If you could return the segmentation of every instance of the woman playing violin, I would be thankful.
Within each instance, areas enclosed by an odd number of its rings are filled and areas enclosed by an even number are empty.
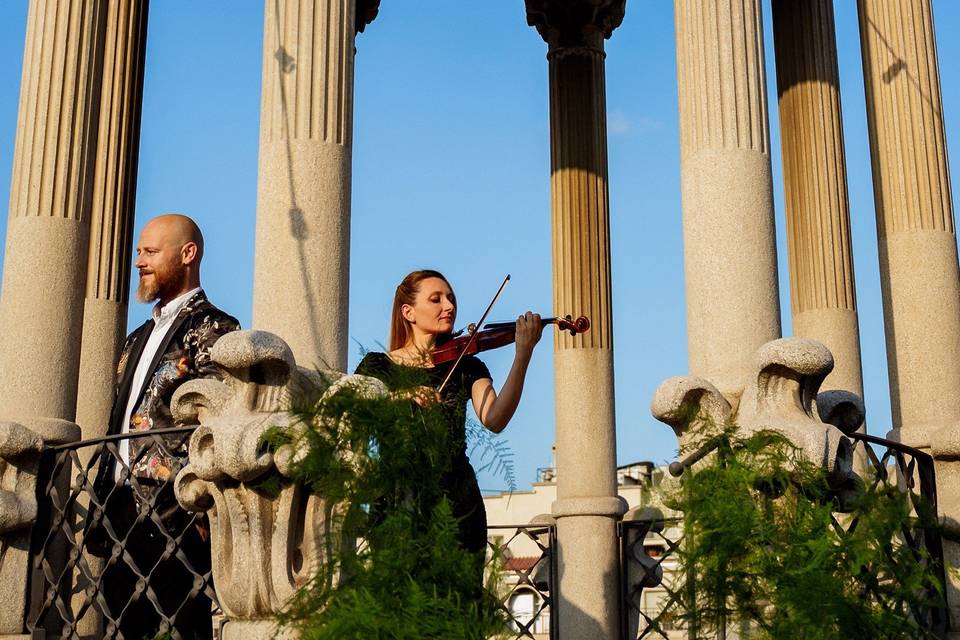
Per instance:
[[[539,314],[527,312],[516,321],[516,350],[512,367],[499,393],[495,390],[488,368],[474,355],[463,356],[441,393],[437,392],[456,361],[434,364],[431,353],[434,348],[450,339],[456,318],[457,302],[450,284],[440,272],[420,269],[407,275],[397,288],[393,302],[388,353],[368,352],[355,372],[379,378],[399,396],[410,398],[423,407],[440,402],[448,409],[450,438],[453,444],[451,465],[443,480],[444,488],[459,526],[459,540],[464,550],[480,554],[486,547],[486,516],[477,480],[466,454],[465,422],[467,400],[471,401],[475,412],[483,426],[497,434],[505,428],[517,409],[533,349],[541,337],[543,328]],[[411,372],[421,373],[425,386],[404,389],[398,387],[405,380],[409,381]]]

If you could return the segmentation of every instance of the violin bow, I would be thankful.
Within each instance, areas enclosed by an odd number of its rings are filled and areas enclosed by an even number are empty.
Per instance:
[[[478,322],[474,324],[475,328],[463,349],[446,376],[442,383],[437,390],[438,396],[443,390],[448,383],[463,358],[474,341],[479,330],[511,277],[510,274],[507,274]]]

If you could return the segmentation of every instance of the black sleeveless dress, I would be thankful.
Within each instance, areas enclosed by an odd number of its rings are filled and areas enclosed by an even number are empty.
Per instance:
[[[451,504],[453,514],[458,520],[460,545],[467,551],[477,553],[485,550],[487,521],[481,494],[474,471],[466,454],[466,405],[470,398],[473,384],[477,380],[491,377],[487,367],[475,356],[464,356],[442,394],[442,399],[448,408],[448,427],[452,456],[451,467],[442,479],[443,488]],[[379,378],[393,391],[402,390],[405,383],[408,387],[413,373],[421,373],[422,383],[436,388],[443,382],[454,362],[423,369],[396,364],[386,353],[367,352],[354,373]]]

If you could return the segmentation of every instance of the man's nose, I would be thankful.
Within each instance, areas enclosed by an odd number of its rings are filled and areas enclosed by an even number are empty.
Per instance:
[[[146,264],[143,258],[142,254],[136,255],[136,259],[134,264],[135,268],[140,269],[146,266]]]

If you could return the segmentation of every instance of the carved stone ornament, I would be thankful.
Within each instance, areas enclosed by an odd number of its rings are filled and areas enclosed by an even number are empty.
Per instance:
[[[24,420],[32,429],[18,422],[0,421],[0,587],[5,593],[3,604],[0,608],[0,637],[5,634],[18,635],[23,631],[29,553],[29,541],[32,527],[36,522],[38,510],[36,495],[37,474],[40,462],[40,454],[45,442],[55,444],[78,440],[80,430],[76,424],[56,418]],[[47,436],[45,441],[40,432]]]
[[[367,25],[371,23],[377,17],[379,10],[380,0],[357,0],[355,7],[356,14],[355,27],[356,33],[362,33]]]
[[[176,391],[171,405],[178,423],[199,424],[189,443],[189,462],[175,479],[175,491],[179,502],[186,510],[207,512],[210,524],[213,582],[222,611],[228,619],[223,638],[277,638],[273,620],[295,592],[315,575],[325,547],[335,539],[331,516],[337,507],[295,482],[283,482],[275,493],[251,488],[251,483],[273,472],[289,478],[290,464],[298,455],[291,445],[283,445],[273,454],[260,444],[264,434],[270,427],[297,428],[289,414],[284,411],[291,396],[314,384],[315,389],[330,383],[320,401],[348,386],[361,389],[367,397],[385,395],[387,389],[376,379],[333,372],[323,374],[296,367],[289,345],[275,335],[260,331],[240,331],[227,334],[212,347],[211,358],[223,372],[223,380],[206,379],[187,382]]]
[[[42,442],[40,436],[17,422],[0,422],[0,585],[4,585],[13,598],[0,608],[0,634],[17,634],[22,631],[23,623],[25,585],[27,580],[29,532],[37,517],[36,478]]]
[[[573,47],[588,47],[601,48],[603,39],[610,38],[614,30],[623,22],[626,0],[525,0],[528,25],[535,27],[551,49]]]
[[[845,434],[856,430],[864,420],[863,403],[857,395],[846,391],[828,391],[817,395],[821,385],[834,366],[832,354],[824,345],[816,341],[802,338],[785,338],[768,342],[759,348],[754,356],[755,373],[747,380],[741,398],[726,398],[707,380],[694,376],[672,377],[663,382],[655,392],[651,407],[653,416],[673,428],[682,447],[704,429],[729,423],[737,424],[743,437],[764,430],[779,431],[803,451],[807,458],[829,470],[832,486],[846,486],[855,480],[853,446]]]
[[[0,422],[0,536],[29,527],[35,522],[37,514],[36,487],[36,471],[43,442],[40,436],[18,423],[12,422]]]

